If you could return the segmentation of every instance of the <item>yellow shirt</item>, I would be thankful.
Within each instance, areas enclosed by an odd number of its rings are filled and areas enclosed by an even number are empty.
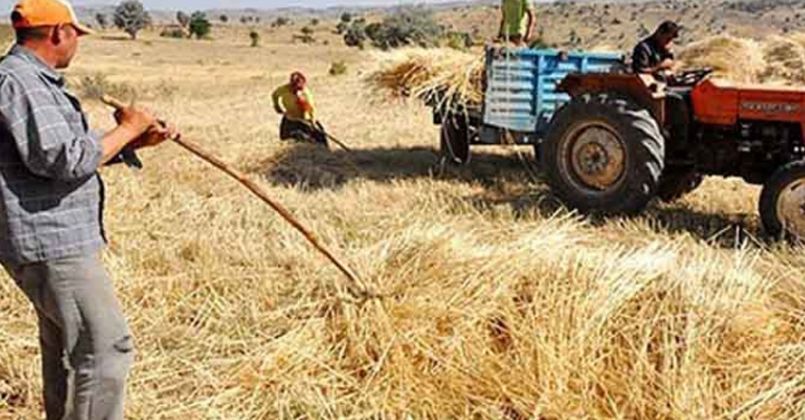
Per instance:
[[[272,95],[272,100],[275,108],[282,109],[287,117],[293,119],[302,119],[310,121],[315,121],[315,106],[313,100],[313,96],[310,90],[306,88],[297,94],[294,92],[289,83],[276,89]],[[310,109],[306,112],[300,105],[299,100],[300,97],[310,105]]]
[[[501,10],[503,17],[503,33],[500,35],[509,36],[525,36],[528,28],[527,13],[530,7],[529,4],[529,0],[502,0],[501,6]]]

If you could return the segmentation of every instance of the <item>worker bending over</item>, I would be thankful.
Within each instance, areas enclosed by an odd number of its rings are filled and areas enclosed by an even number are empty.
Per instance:
[[[674,55],[672,51],[673,41],[679,37],[681,28],[677,23],[670,21],[664,21],[652,35],[639,43],[635,48],[633,54],[633,71],[637,74],[649,74],[661,80],[667,80],[672,73],[675,64]]]
[[[498,36],[498,42],[510,42],[515,45],[520,46],[526,46],[531,42],[536,20],[536,15],[528,0],[501,0],[501,21]]]
[[[294,140],[302,142],[310,142],[327,146],[327,135],[321,124],[315,119],[315,107],[312,94],[307,85],[307,78],[301,72],[295,72],[291,74],[289,83],[279,87],[272,94],[273,105],[276,112],[283,116],[280,126],[280,140]]]

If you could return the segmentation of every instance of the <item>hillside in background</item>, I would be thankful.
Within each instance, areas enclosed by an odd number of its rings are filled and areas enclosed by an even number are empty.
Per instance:
[[[536,2],[539,33],[546,44],[563,48],[599,48],[622,49],[630,47],[636,38],[644,37],[663,19],[673,19],[685,25],[686,29],[680,43],[684,44],[706,36],[728,33],[740,37],[761,37],[805,30],[805,0],[691,0],[675,1],[610,1]],[[221,16],[226,16],[230,25],[238,25],[243,17],[259,18],[258,24],[250,20],[249,25],[268,25],[279,17],[289,18],[292,26],[304,26],[313,18],[333,22],[344,12],[377,20],[396,8],[367,8],[345,6],[325,9],[310,9],[301,7],[263,10],[251,9],[230,10],[224,9],[206,11],[208,15],[218,25]],[[481,38],[490,38],[494,36],[498,26],[499,13],[496,1],[485,0],[476,2],[458,2],[426,6],[438,14],[441,22],[450,29],[469,33]],[[114,7],[79,7],[77,11],[82,19],[93,23],[96,13],[112,14]],[[165,24],[175,21],[175,12],[153,11],[155,24]]]

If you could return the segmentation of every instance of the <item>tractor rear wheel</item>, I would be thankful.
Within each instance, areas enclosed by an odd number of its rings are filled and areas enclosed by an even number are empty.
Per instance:
[[[470,130],[468,117],[456,114],[449,114],[442,123],[440,139],[440,150],[443,159],[450,163],[458,165],[465,165],[469,163],[470,159]]]
[[[558,112],[554,118],[542,146],[541,160],[549,182],[557,196],[569,206],[584,212],[594,212],[608,214],[634,214],[643,210],[656,193],[664,167],[664,141],[658,124],[649,111],[628,99],[604,94],[587,95],[575,98]]]
[[[787,164],[774,173],[765,185],[760,199],[760,213],[766,231],[774,237],[792,239],[796,241],[805,241],[805,161],[798,161]]]
[[[662,175],[658,188],[657,195],[662,201],[670,203],[678,200],[697,189],[702,184],[704,177],[699,173],[693,170],[668,170]]]

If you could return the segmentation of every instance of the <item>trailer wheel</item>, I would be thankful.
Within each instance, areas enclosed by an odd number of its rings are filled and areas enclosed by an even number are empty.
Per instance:
[[[769,234],[777,238],[784,238],[796,241],[805,241],[805,161],[797,161],[784,166],[774,173],[764,186],[760,202],[760,212],[764,227]]]
[[[658,187],[657,195],[662,201],[670,203],[680,199],[686,195],[694,191],[702,184],[704,177],[699,173],[693,170],[681,170],[670,170],[663,174]]]
[[[559,111],[554,118],[542,146],[542,163],[550,184],[557,196],[569,206],[584,212],[611,214],[634,214],[643,210],[656,193],[664,167],[664,141],[658,124],[648,111],[630,100],[605,94],[587,94],[574,99]]]
[[[444,120],[441,127],[440,144],[440,150],[443,159],[450,163],[458,165],[465,165],[469,163],[470,159],[470,129],[467,115],[448,114]]]

